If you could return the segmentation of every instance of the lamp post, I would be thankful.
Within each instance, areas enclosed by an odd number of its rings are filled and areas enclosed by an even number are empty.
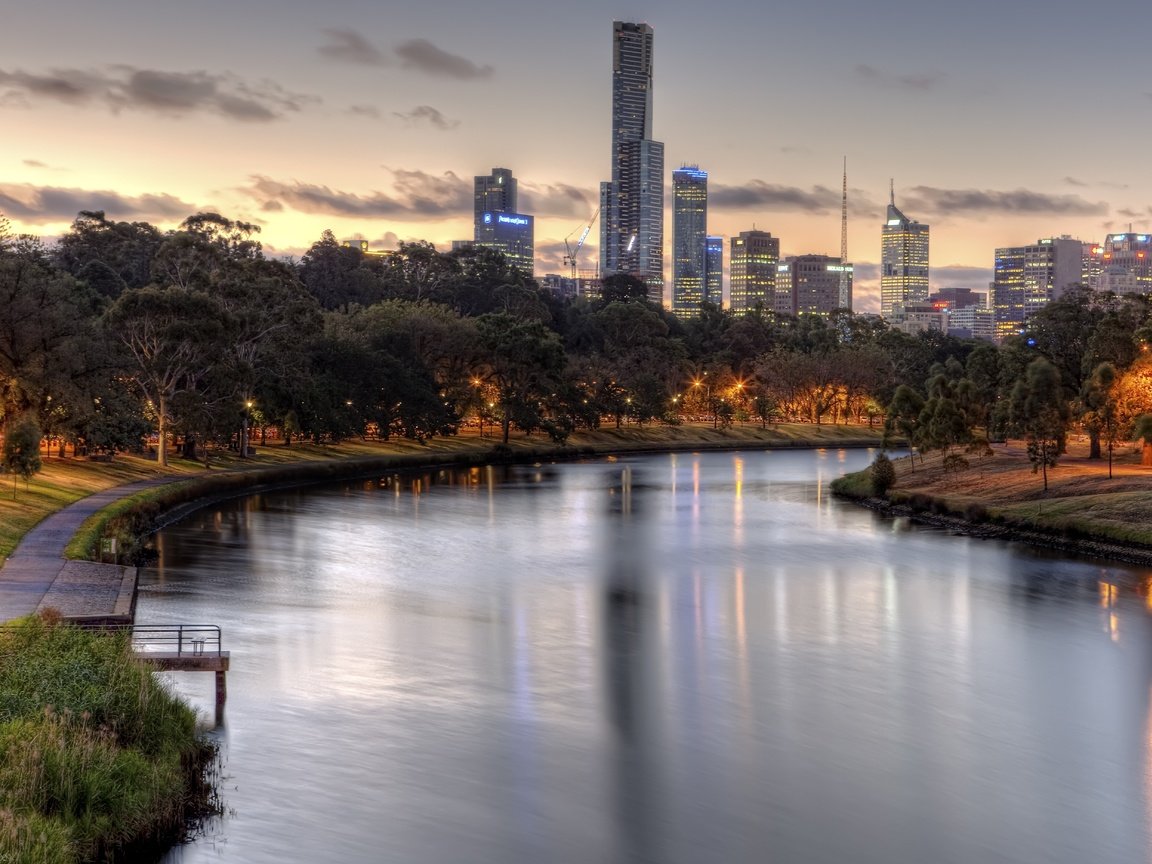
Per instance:
[[[253,405],[253,401],[249,399],[245,403],[245,409],[243,413],[240,443],[240,458],[248,458],[248,449],[249,427],[250,415]]]

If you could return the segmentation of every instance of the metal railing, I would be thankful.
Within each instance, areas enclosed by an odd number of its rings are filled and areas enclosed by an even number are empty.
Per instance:
[[[134,652],[140,653],[158,653],[173,654],[179,657],[212,656],[219,657],[221,653],[221,628],[216,625],[194,624],[177,624],[175,625],[135,625],[124,629],[131,633]]]

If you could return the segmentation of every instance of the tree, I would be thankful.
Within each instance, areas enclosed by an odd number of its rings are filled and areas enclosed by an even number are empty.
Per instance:
[[[1119,417],[1115,391],[1117,379],[1116,369],[1110,362],[1098,364],[1091,377],[1082,386],[1078,405],[1082,422],[1090,438],[1090,459],[1101,459],[1101,440],[1107,444],[1108,454],[1109,477],[1112,478],[1112,463],[1113,447],[1119,435]]]
[[[1025,437],[1029,459],[1033,466],[1033,472],[1042,472],[1044,492],[1048,490],[1048,469],[1056,465],[1070,413],[1064,393],[1059,370],[1045,358],[1038,358],[1029,364],[1022,379],[1018,380],[1012,391],[1010,406],[1010,419],[1015,432]]]
[[[1142,458],[1141,465],[1147,467],[1152,465],[1152,414],[1144,414],[1137,417],[1133,425],[1132,436],[1134,440],[1142,441]]]
[[[557,388],[564,366],[563,350],[558,337],[538,321],[523,321],[505,313],[482,315],[477,321],[481,342],[487,353],[488,376],[498,389],[498,401],[501,412],[502,436],[504,444],[509,440],[510,425],[514,422],[526,432],[545,426],[544,403]]]
[[[124,293],[108,312],[105,321],[108,331],[123,344],[132,359],[132,377],[154,413],[159,441],[158,466],[167,467],[167,436],[174,417],[174,400],[180,395],[199,391],[226,349],[225,312],[213,298],[201,292],[152,287]]]
[[[34,421],[30,418],[25,418],[12,425],[5,437],[3,455],[3,468],[13,474],[13,498],[15,499],[17,490],[16,483],[17,478],[23,478],[27,484],[35,473],[41,470],[42,466],[40,452],[41,433]]]
[[[923,397],[909,386],[901,384],[896,390],[886,412],[884,435],[884,446],[888,447],[894,434],[902,435],[907,441],[911,451],[910,462],[913,467],[915,463],[914,455],[921,438],[921,418],[925,404]]]

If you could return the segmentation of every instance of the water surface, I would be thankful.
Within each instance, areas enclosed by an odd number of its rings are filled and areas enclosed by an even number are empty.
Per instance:
[[[423,473],[257,497],[205,510],[158,536],[159,562],[143,576],[138,620],[219,623],[232,656],[226,724],[218,733],[226,756],[224,796],[231,813],[165,860],[173,862],[848,862],[884,864],[939,862],[1129,862],[1150,861],[1152,632],[1146,572],[906,526],[828,497],[828,481],[871,460],[867,450],[657,455],[619,461]],[[209,717],[212,712],[212,675],[180,675],[175,684]]]

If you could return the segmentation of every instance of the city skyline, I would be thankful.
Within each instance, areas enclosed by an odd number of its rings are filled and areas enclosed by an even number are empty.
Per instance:
[[[479,11],[444,3],[434,9],[390,11],[388,21],[368,4],[342,2],[320,11],[294,3],[156,10],[137,1],[115,3],[104,13],[61,0],[13,11],[0,42],[0,106],[9,144],[0,158],[0,209],[18,230],[58,236],[81,209],[105,209],[113,219],[146,220],[167,228],[202,208],[258,223],[269,255],[299,255],[328,227],[341,239],[366,239],[375,249],[423,238],[442,248],[472,232],[472,178],[499,164],[521,178],[521,211],[536,217],[537,274],[563,273],[563,240],[583,226],[596,208],[599,182],[607,175],[611,116],[611,31],[613,19],[645,21],[656,31],[652,138],[665,143],[667,165],[706,164],[710,173],[709,233],[730,237],[757,227],[781,239],[781,256],[838,252],[839,170],[845,154],[851,164],[849,256],[856,266],[854,297],[857,311],[878,311],[879,225],[892,176],[903,211],[933,226],[932,289],[954,285],[987,291],[996,249],[1065,234],[1100,243],[1106,234],[1149,227],[1147,187],[1131,179],[1152,122],[1142,116],[1109,126],[1108,138],[1063,134],[1055,116],[1077,117],[1105,86],[1140,80],[1136,36],[1118,32],[1101,71],[1073,68],[1057,59],[1079,34],[1068,15],[1034,23],[1021,3],[998,8],[993,28],[991,6],[905,16],[888,37],[901,51],[878,51],[876,12],[826,2],[817,9],[743,10],[745,27],[711,31],[669,7],[646,4],[630,11],[595,2],[578,18],[502,0]],[[746,52],[766,26],[803,33],[805,16],[834,14],[852,38],[830,33],[820,63],[808,63],[800,45]],[[764,118],[731,108],[760,93],[763,79],[775,82]],[[685,107],[708,96],[712,117],[733,120],[703,124]],[[513,19],[517,50],[491,48]],[[600,255],[595,228],[580,262],[592,268]],[[1012,38],[1013,25],[1031,22],[1028,43]],[[1149,98],[1136,84],[1121,91],[1139,102]],[[898,113],[912,118],[894,130],[889,119]]]

